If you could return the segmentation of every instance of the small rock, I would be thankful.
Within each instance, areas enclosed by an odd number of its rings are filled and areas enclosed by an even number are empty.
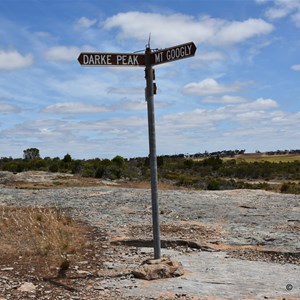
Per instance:
[[[94,286],[94,290],[104,291],[106,289],[102,286]]]
[[[23,292],[35,292],[36,288],[36,287],[33,283],[27,282],[23,283],[17,290]]]
[[[112,262],[104,262],[103,265],[104,267],[110,270],[114,269],[114,263]]]
[[[154,280],[164,278],[168,278],[177,277],[183,275],[184,273],[182,264],[179,262],[173,261],[169,258],[163,258],[159,259],[150,259],[145,261],[131,273],[137,278],[148,280]]]
[[[11,271],[15,269],[12,267],[4,267],[6,268],[2,268],[1,271]]]
[[[83,270],[77,270],[77,273],[80,275],[92,275],[91,272],[90,272]]]

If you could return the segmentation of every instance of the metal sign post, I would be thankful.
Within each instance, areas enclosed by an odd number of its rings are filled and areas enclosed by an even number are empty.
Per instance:
[[[156,86],[154,82],[154,71],[152,66],[194,56],[196,49],[196,45],[192,42],[184,44],[178,45],[174,47],[164,49],[151,52],[150,45],[146,46],[145,54],[127,53],[98,53],[84,52],[79,55],[78,62],[83,66],[119,66],[132,67],[145,66],[146,88],[146,96],[148,116],[149,145],[150,157],[151,183],[152,213],[153,229],[154,255],[154,259],[159,259],[161,255],[160,228],[159,219],[158,188],[157,163],[156,148],[155,123],[154,104],[154,95],[156,92]]]
[[[151,49],[148,47],[145,52],[146,60],[146,67],[145,71],[146,83],[146,95],[148,118],[149,144],[150,158],[151,182],[151,188],[152,210],[153,232],[154,254],[154,259],[159,259],[161,256],[160,228],[159,215],[158,192],[158,187],[157,164],[156,145],[155,124],[154,101],[154,94],[153,71],[151,61]]]

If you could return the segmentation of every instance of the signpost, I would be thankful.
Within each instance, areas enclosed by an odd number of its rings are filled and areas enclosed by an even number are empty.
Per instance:
[[[145,54],[127,53],[93,53],[89,52],[80,54],[77,61],[83,66],[145,66],[146,92],[146,96],[148,117],[149,149],[151,177],[151,189],[152,211],[153,232],[154,258],[158,260],[161,256],[160,230],[159,215],[158,192],[157,161],[156,148],[155,120],[154,107],[154,94],[156,94],[156,85],[154,82],[154,70],[152,66],[194,56],[196,49],[195,43],[191,42],[173,47],[151,52],[150,44],[146,46]]]

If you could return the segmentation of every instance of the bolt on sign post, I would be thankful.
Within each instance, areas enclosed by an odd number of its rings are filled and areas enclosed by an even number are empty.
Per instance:
[[[155,125],[154,102],[154,94],[156,94],[156,85],[154,82],[154,70],[151,66],[194,56],[196,49],[195,43],[191,42],[173,47],[151,52],[150,45],[146,47],[145,54],[127,53],[104,53],[84,52],[79,54],[78,61],[82,66],[125,66],[123,67],[145,66],[146,91],[146,95],[148,118],[149,146],[150,158],[151,182],[152,215],[153,229],[154,258],[158,260],[161,256],[161,247],[160,234],[159,215],[158,190],[157,162],[156,147]]]

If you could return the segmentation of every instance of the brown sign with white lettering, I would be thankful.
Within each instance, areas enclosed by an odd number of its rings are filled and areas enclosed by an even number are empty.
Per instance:
[[[194,55],[196,51],[196,47],[194,43],[190,42],[191,43],[188,43],[165,49],[157,51],[151,53],[151,64],[154,65],[165,63],[181,59],[190,57]]]
[[[131,53],[133,54],[119,53],[81,53],[78,58],[79,63],[84,66],[145,66],[145,55],[143,54],[137,54]]]

